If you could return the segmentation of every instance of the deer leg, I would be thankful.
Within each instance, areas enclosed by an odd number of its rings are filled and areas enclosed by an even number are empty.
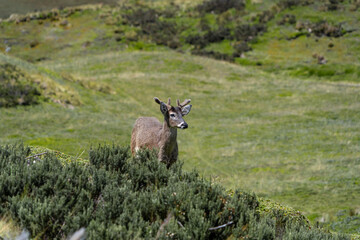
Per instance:
[[[177,142],[172,152],[171,153],[170,158],[168,160],[167,164],[167,168],[168,168],[177,161],[178,155],[178,147]]]

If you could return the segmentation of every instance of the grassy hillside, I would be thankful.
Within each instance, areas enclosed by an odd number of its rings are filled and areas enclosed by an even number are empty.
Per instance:
[[[358,30],[359,14],[356,1],[342,1],[336,11],[330,11],[328,1],[315,1],[300,5],[281,6],[289,1],[282,1],[277,5],[267,1],[246,1],[243,10],[230,9],[220,13],[201,13],[197,5],[203,1],[179,2],[156,1],[152,6],[160,15],[160,21],[180,26],[171,42],[147,30],[150,26],[134,22],[126,16],[135,15],[137,9],[149,10],[148,2],[133,3],[127,2],[117,8],[97,5],[31,14],[0,23],[0,65],[9,64],[16,66],[17,70],[26,73],[46,99],[40,104],[10,108],[0,108],[0,144],[11,143],[21,140],[28,144],[43,146],[80,157],[89,146],[102,142],[115,142],[121,145],[129,145],[132,126],[138,116],[155,116],[161,119],[161,115],[152,98],[192,98],[193,108],[187,119],[189,129],[179,132],[180,157],[185,163],[185,169],[197,168],[203,175],[215,177],[228,188],[240,187],[286,204],[302,211],[313,221],[333,222],[331,229],[358,233],[360,166],[360,103]],[[211,36],[222,22],[226,25],[233,21],[236,25],[228,25],[230,37],[203,45],[189,41],[188,36]],[[231,39],[236,30],[247,25],[261,24],[267,28],[248,39]],[[322,35],[321,27],[313,25],[323,20],[333,26],[341,24],[341,37]],[[296,23],[287,22],[286,16],[295,15]],[[320,31],[319,36],[308,31],[313,26]],[[326,64],[318,64],[319,56],[326,59]],[[176,9],[175,13],[164,14],[165,9]],[[253,49],[249,51],[236,47],[245,45]],[[219,61],[211,58],[222,58],[230,61]],[[351,229],[346,221],[355,224]],[[211,31],[206,26],[215,27]]]

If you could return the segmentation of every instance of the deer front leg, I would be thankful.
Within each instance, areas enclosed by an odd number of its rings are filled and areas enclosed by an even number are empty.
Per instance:
[[[177,161],[178,157],[178,144],[176,143],[170,157],[170,159],[168,167],[169,167],[174,163]]]
[[[159,161],[163,163],[168,164],[168,156],[167,158],[166,153],[164,147],[160,147],[159,151],[158,156]]]

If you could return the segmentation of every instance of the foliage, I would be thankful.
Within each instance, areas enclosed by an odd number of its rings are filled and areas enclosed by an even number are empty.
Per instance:
[[[40,97],[40,93],[35,84],[29,79],[30,77],[13,65],[6,63],[1,65],[0,66],[0,107],[13,107],[19,105],[27,105],[38,104]]]
[[[248,25],[250,24],[245,24],[243,25],[238,25],[235,29],[234,35],[237,40],[239,41],[241,40],[246,41],[250,41],[254,39],[259,33],[267,31],[266,30],[266,26],[262,24]]]
[[[213,0],[206,1],[198,5],[195,9],[198,13],[198,17],[194,18],[188,13],[180,13],[182,18],[186,19],[187,15],[199,22],[194,26],[185,21],[181,22],[177,21],[176,12],[177,8],[173,6],[163,10],[155,9],[143,6],[134,9],[129,7],[127,11],[123,13],[123,22],[139,28],[138,32],[145,38],[149,38],[158,45],[164,45],[174,49],[179,49],[187,45],[194,47],[190,50],[193,54],[212,57],[218,59],[233,61],[235,57],[239,57],[243,52],[250,51],[251,47],[247,46],[246,42],[255,40],[256,36],[266,31],[266,26],[262,23],[251,24],[247,23],[233,25],[234,19],[225,17],[222,18],[222,13],[230,15],[232,10],[239,11],[245,8],[245,2],[240,0],[222,1]],[[232,53],[225,53],[212,50],[211,52],[205,49],[212,43],[220,43],[225,40],[231,40],[234,46]],[[218,18],[214,24],[213,17]],[[235,18],[240,20],[240,15]]]
[[[212,13],[210,12],[221,13],[233,8],[237,10],[243,10],[245,7],[245,1],[243,0],[207,0],[206,2],[205,0],[202,4],[198,5],[197,9],[201,12],[206,13]]]
[[[318,37],[323,37],[321,36],[330,37],[339,37],[343,36],[346,32],[340,24],[338,25],[333,25],[329,23],[326,21],[320,21],[316,23],[308,23],[298,22],[296,26],[296,29],[300,31],[307,31],[311,30],[311,34],[313,34]]]
[[[336,218],[332,221],[324,224],[324,225],[328,225],[327,227],[331,230],[337,232],[350,233],[360,233],[360,216],[359,212],[353,209],[349,209],[351,210],[342,210],[338,212],[335,216]],[[360,237],[359,234],[358,234],[358,238]]]
[[[136,26],[140,26],[142,34],[149,35],[156,44],[163,45],[167,46],[171,48],[177,48],[180,46],[178,41],[177,36],[178,31],[176,23],[164,20],[160,20],[159,17],[163,16],[164,17],[169,17],[173,16],[173,13],[165,10],[161,12],[155,10],[150,8],[138,8],[128,12],[123,15],[123,18],[130,24]]]
[[[360,79],[358,34],[359,14],[353,6],[358,5],[358,0],[339,2],[337,11],[327,11],[323,6],[331,1],[314,1],[309,7],[302,4],[285,9],[281,8],[273,1],[246,1],[246,11],[238,11],[233,8],[221,13],[199,13],[196,8],[200,1],[134,1],[161,13],[166,9],[178,8],[175,15],[160,14],[157,20],[175,23],[179,30],[180,52],[197,54],[196,46],[185,42],[187,36],[214,32],[221,26],[230,30],[230,38],[217,43],[211,43],[199,50],[199,54],[212,51],[208,56],[236,62],[240,64],[231,64],[175,52],[161,45],[155,45],[151,36],[143,34],[141,27],[128,25],[122,14],[131,10],[120,7],[104,5],[92,10],[82,10],[68,16],[60,10],[61,17],[10,22],[3,20],[0,24],[0,50],[5,51],[7,45],[12,49],[5,56],[19,61],[10,63],[22,69],[25,64],[48,73],[47,78],[58,83],[56,88],[46,88],[57,95],[64,87],[73,90],[60,102],[70,101],[75,109],[65,108],[58,104],[46,103],[24,108],[0,108],[1,143],[12,143],[20,139],[29,144],[41,145],[75,155],[79,155],[92,144],[104,141],[128,144],[133,123],[138,116],[143,115],[159,117],[151,99],[155,96],[192,98],[196,109],[189,119],[190,129],[179,133],[179,145],[185,169],[199,168],[205,176],[217,175],[226,188],[238,186],[302,210],[313,223],[325,219],[332,222],[337,211],[358,206],[359,192],[359,147],[360,125],[358,84]],[[317,36],[305,29],[298,31],[295,25],[276,25],[287,14],[295,15],[298,23],[315,23],[325,20],[332,26],[341,25],[346,34],[341,37]],[[266,31],[256,36],[256,41],[245,42],[253,50],[233,59],[234,48],[243,43],[233,39],[235,26],[246,24],[252,25],[266,22]],[[314,53],[324,57],[328,62],[320,65],[313,58]],[[110,95],[100,89],[105,84],[118,94]],[[75,105],[71,99],[72,93],[81,100],[82,104]],[[64,77],[68,72],[75,79]],[[207,24],[207,29],[201,26],[202,21]],[[34,48],[29,47],[32,43],[38,43]]]
[[[295,24],[296,22],[296,16],[291,14],[285,14],[282,18],[278,23],[280,25],[291,24]]]
[[[259,202],[256,196],[237,190],[231,194],[227,193],[223,187],[199,177],[197,172],[182,172],[182,163],[177,163],[169,169],[158,161],[154,152],[144,151],[134,158],[130,158],[128,148],[113,146],[102,146],[90,149],[89,164],[74,162],[62,162],[53,154],[48,154],[38,161],[32,161],[31,149],[22,145],[0,146],[0,214],[10,213],[12,218],[18,222],[31,233],[32,237],[57,239],[63,238],[82,227],[86,227],[88,239],[104,239],[155,238],[166,239],[170,237],[182,239],[190,238],[201,239],[226,239],[231,236],[248,239],[273,239],[281,233],[291,236],[295,234],[306,239],[310,235],[314,239],[347,239],[344,235],[340,238],[320,231],[311,231],[301,222],[297,222],[296,227],[289,227],[290,221],[284,221],[280,226],[276,217],[265,215],[261,217],[258,211]],[[226,227],[213,228],[226,223]],[[163,219],[169,219],[166,224]]]
[[[290,8],[303,5],[308,5],[312,3],[313,3],[314,0],[280,0],[278,4],[279,7],[286,9],[286,8]]]

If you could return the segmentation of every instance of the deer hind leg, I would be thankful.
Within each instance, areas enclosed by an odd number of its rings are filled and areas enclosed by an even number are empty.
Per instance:
[[[131,151],[133,156],[136,156],[138,151],[142,148],[139,147],[139,143],[138,141],[139,139],[137,135],[138,135],[138,133],[135,127],[134,127],[132,132],[131,141]]]

